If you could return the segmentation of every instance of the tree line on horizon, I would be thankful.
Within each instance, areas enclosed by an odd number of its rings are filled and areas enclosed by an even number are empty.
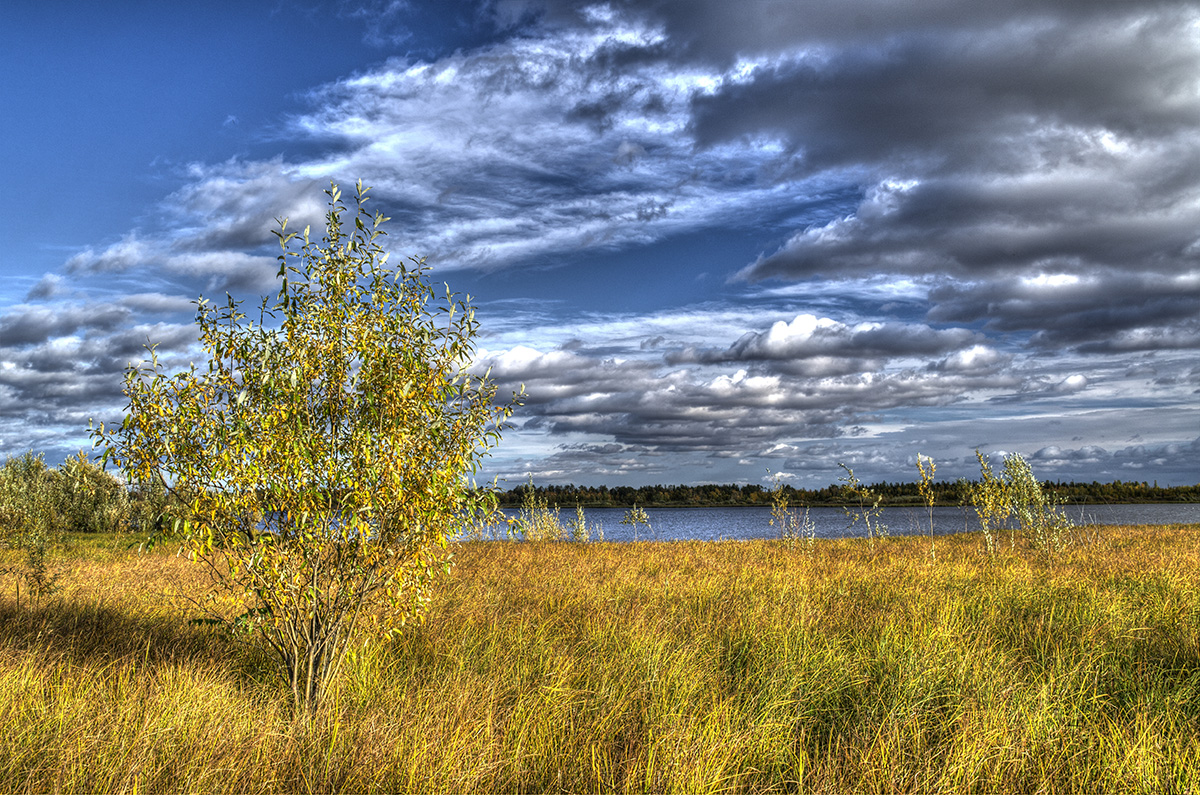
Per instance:
[[[771,506],[772,490],[759,484],[731,484],[627,486],[551,485],[532,486],[535,497],[552,505],[591,508],[640,506],[647,507],[716,507]],[[1163,487],[1145,482],[1118,481],[1108,483],[1047,481],[1042,484],[1045,491],[1065,504],[1200,503],[1200,485]],[[782,488],[792,505],[827,506],[843,506],[852,501],[846,485],[835,484],[819,489],[801,489],[785,484]],[[868,487],[881,498],[881,505],[901,506],[925,504],[917,482],[879,482]],[[975,482],[961,480],[931,483],[936,505],[961,505],[967,497],[967,490]],[[531,483],[498,492],[500,507],[519,508]]]

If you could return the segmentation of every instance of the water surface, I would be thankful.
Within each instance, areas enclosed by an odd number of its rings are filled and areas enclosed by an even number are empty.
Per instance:
[[[730,508],[646,508],[652,528],[620,525],[625,508],[598,508],[585,511],[589,525],[600,524],[607,541],[660,540],[744,540],[779,537],[778,528],[770,526],[771,512],[770,507],[734,507]],[[1107,525],[1200,523],[1200,504],[1167,504],[1070,506],[1065,509],[1067,516],[1076,523]],[[818,538],[864,537],[867,532],[861,521],[852,525],[844,510],[836,507],[815,507],[808,510]],[[891,535],[919,535],[929,533],[928,509],[916,507],[892,507],[883,509],[881,520]],[[934,509],[933,531],[939,535],[978,530],[980,525],[973,511],[954,507],[938,507]],[[573,509],[563,508],[561,518],[564,522],[575,517]],[[505,510],[506,514],[515,516],[517,512]]]

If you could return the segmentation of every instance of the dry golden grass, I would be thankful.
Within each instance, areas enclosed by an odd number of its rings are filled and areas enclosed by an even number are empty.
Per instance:
[[[203,587],[198,567],[165,553],[142,556],[98,544],[72,552],[62,594],[40,611],[16,610],[10,590],[0,594],[0,790],[17,792],[540,791],[1184,792],[1200,788],[1200,527],[1105,528],[1096,543],[1075,546],[1056,561],[1009,555],[989,562],[978,536],[939,537],[935,562],[926,538],[820,542],[811,556],[778,542],[599,544],[469,543],[458,547],[455,574],[440,587],[427,624],[356,655],[318,716],[297,721],[264,656],[189,625],[181,610]]]

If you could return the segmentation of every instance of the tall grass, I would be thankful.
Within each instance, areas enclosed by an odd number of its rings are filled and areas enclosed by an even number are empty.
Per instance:
[[[1184,792],[1200,788],[1200,526],[1107,529],[1099,543],[1073,546],[1057,558],[982,555],[978,536],[943,537],[935,562],[920,538],[818,541],[810,554],[779,541],[618,544],[469,543],[458,546],[455,573],[440,586],[427,622],[391,642],[358,651],[317,716],[296,720],[281,686],[252,650],[234,647],[177,617],[177,601],[198,591],[197,573],[181,559],[101,548],[76,550],[64,591],[48,607],[17,611],[8,593],[0,597],[0,789],[7,791],[420,791],[883,792],[906,791]]]

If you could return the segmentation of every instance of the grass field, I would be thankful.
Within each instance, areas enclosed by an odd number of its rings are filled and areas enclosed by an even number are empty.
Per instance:
[[[139,556],[110,536],[78,544],[64,559],[63,589],[47,607],[16,609],[11,579],[0,580],[0,790],[8,792],[272,792],[277,791],[688,792],[1200,792],[1200,526],[1106,528],[1053,561],[1010,554],[989,562],[976,535],[938,538],[936,561],[925,538],[817,542],[812,555],[778,542],[600,544],[470,543],[457,548],[455,572],[440,586],[427,624],[358,653],[315,718],[297,719],[264,657],[188,624],[185,597],[200,593],[199,567],[165,552]]]

